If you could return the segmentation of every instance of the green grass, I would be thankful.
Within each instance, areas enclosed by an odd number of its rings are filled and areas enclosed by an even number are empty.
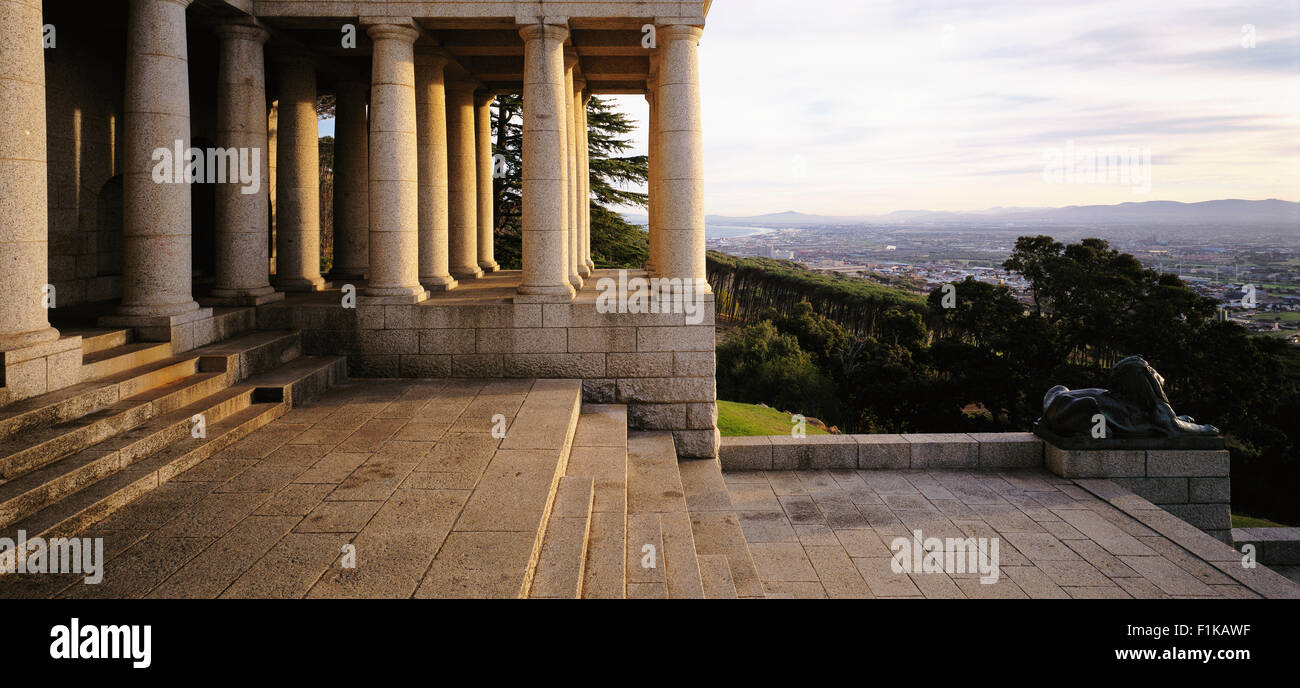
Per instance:
[[[1234,513],[1232,516],[1232,528],[1251,528],[1274,527],[1287,527],[1282,524],[1266,519],[1253,517]]]
[[[774,409],[757,405],[718,400],[718,426],[722,436],[745,436],[790,435],[793,425],[790,415]],[[824,435],[828,432],[809,423],[805,428],[808,435]]]

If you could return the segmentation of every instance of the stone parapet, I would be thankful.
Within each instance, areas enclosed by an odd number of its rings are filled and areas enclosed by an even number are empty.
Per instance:
[[[720,458],[724,470],[914,469],[985,469],[989,470],[1038,467],[1043,464],[1043,441],[1029,433],[950,433],[946,434],[889,434],[729,437],[722,439]]]

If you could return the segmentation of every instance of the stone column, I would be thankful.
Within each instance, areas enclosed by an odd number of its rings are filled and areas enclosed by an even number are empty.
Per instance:
[[[578,268],[579,240],[578,236],[577,185],[578,181],[575,92],[575,69],[578,63],[577,53],[571,49],[566,49],[564,58],[565,72],[565,112],[564,123],[565,129],[566,203],[568,263],[567,268],[570,282],[578,291],[583,287],[583,281]]]
[[[152,173],[155,166],[154,151],[189,149],[190,125],[186,22],[186,9],[191,0],[131,0],[129,7],[123,115],[123,204],[124,250],[123,299],[117,311],[118,315],[141,318],[169,318],[199,310],[191,291],[191,190],[185,181],[154,181]],[[184,165],[186,160],[173,160],[174,165]]]
[[[477,84],[464,79],[451,79],[447,87],[448,189],[450,271],[457,279],[478,279],[484,274],[479,266],[477,243],[478,237],[478,211],[477,174],[474,111],[474,91]]]
[[[574,127],[575,151],[574,160],[575,178],[576,252],[578,274],[585,279],[591,276],[589,228],[590,210],[588,184],[588,151],[586,105],[589,96],[585,95],[586,79],[576,76],[574,86]]]
[[[581,211],[580,215],[583,226],[583,240],[582,251],[583,263],[587,269],[587,276],[595,270],[595,265],[591,255],[591,207],[589,126],[587,108],[592,95],[589,91],[585,91],[581,100],[581,125],[580,129],[582,140],[580,161],[581,165]]]
[[[698,76],[698,42],[703,30],[699,27],[684,25],[666,25],[658,29],[660,55],[657,112],[658,148],[662,158],[656,185],[662,201],[655,207],[661,238],[656,264],[662,277],[692,279],[697,289],[707,290],[705,266],[705,235],[703,201],[703,159],[702,128]]]
[[[446,104],[444,70],[448,58],[422,54],[416,56],[416,105],[418,149],[419,207],[418,233],[419,237],[419,280],[422,286],[430,291],[445,291],[457,287],[457,282],[449,273],[448,234],[448,165]]]
[[[368,82],[351,74],[339,81],[336,92],[335,143],[334,153],[335,163],[333,210],[334,261],[330,273],[330,279],[349,280],[364,278],[368,274],[369,254],[369,139],[367,115]]]
[[[647,143],[648,149],[647,208],[648,257],[645,267],[648,273],[653,275],[658,273],[658,259],[660,236],[658,224],[657,207],[659,196],[656,186],[660,161],[660,153],[657,146],[659,136],[657,95],[658,89],[658,54],[650,57],[650,74],[646,84],[647,92],[645,96],[648,104]]]
[[[379,303],[418,303],[429,296],[419,282],[418,239],[419,203],[417,146],[417,123],[413,45],[419,34],[409,23],[369,25],[367,31],[373,42],[370,135],[369,184],[370,201],[369,280],[364,295]]]
[[[538,23],[524,26],[519,30],[525,45],[522,152],[522,279],[515,302],[567,302],[574,298],[574,289],[568,281],[565,221],[564,148],[564,65],[563,44],[568,36],[568,28],[562,25]]]
[[[217,184],[215,189],[216,263],[216,283],[211,293],[215,301],[227,305],[256,305],[282,299],[284,294],[270,287],[268,267],[269,200],[270,196],[267,113],[263,46],[269,36],[268,32],[253,20],[241,19],[220,23],[214,29],[220,40],[219,72],[217,88],[217,147],[237,151],[241,169],[246,158],[256,179],[250,185],[228,170],[226,183]]]
[[[320,273],[319,144],[316,108],[317,96],[315,60],[304,54],[285,54],[276,57],[280,95],[278,100],[277,169],[276,286],[283,291],[304,292],[321,290],[325,285]]]
[[[478,265],[485,273],[498,271],[500,267],[494,258],[493,163],[492,143],[491,106],[496,94],[486,91],[476,91],[475,97],[476,158],[477,168],[477,245]]]
[[[42,12],[40,0],[0,0],[0,20],[7,34],[0,44],[0,92],[5,93],[3,124],[0,128],[0,225],[0,352],[56,340],[60,335],[49,323],[43,299],[47,276],[48,247],[45,75],[42,36]]]

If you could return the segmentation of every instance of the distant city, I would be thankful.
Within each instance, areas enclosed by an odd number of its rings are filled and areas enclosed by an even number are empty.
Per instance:
[[[1044,234],[1064,243],[1094,237],[1106,239],[1113,248],[1133,255],[1148,268],[1176,274],[1193,290],[1220,303],[1219,317],[1237,322],[1260,335],[1283,337],[1300,347],[1300,203],[1273,201],[1216,201],[1198,204],[1159,202],[1053,209],[1001,209],[965,214],[912,211],[871,218],[839,218],[789,213],[742,218],[709,216],[706,248],[738,256],[792,260],[812,270],[867,280],[924,295],[943,283],[969,278],[1006,286],[1025,304],[1031,303],[1026,280],[1001,268],[1019,236]]]

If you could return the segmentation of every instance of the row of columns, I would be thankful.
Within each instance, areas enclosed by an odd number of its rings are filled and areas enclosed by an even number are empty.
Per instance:
[[[523,211],[524,273],[519,296],[532,301],[567,300],[591,273],[589,213],[577,213],[577,199],[589,198],[587,156],[571,152],[588,150],[585,84],[575,74],[576,54],[564,50],[569,31],[565,25],[541,23],[524,26],[520,32],[525,42]],[[696,289],[706,290],[704,241],[702,120],[699,96],[698,43],[703,29],[687,25],[668,25],[657,28],[658,50],[652,57],[652,71],[646,87],[650,108],[650,173],[649,177],[650,259],[647,266],[656,276],[687,281]]]
[[[360,79],[344,80],[337,93],[335,277],[369,276],[364,295],[385,302],[411,303],[497,268],[492,249],[491,96],[476,91],[468,79],[447,79],[445,57],[415,54],[416,28],[409,21],[368,25],[374,48],[369,86]],[[320,290],[318,154],[315,65],[308,54],[277,55],[281,86],[276,139],[277,272],[275,288],[268,277],[269,183],[264,51],[267,31],[248,18],[219,25],[218,147],[261,150],[258,192],[245,195],[238,184],[217,185],[217,297],[256,302],[280,290]],[[147,319],[176,317],[199,309],[191,290],[190,190],[185,183],[158,183],[152,177],[155,149],[189,147],[190,125],[185,0],[129,0],[123,136],[124,295],[117,315]],[[566,55],[567,25],[542,21],[520,28],[525,47],[522,192],[523,273],[516,301],[568,301],[591,273],[586,94],[575,53]],[[52,340],[59,334],[50,327],[41,296],[46,279],[47,243],[44,81],[41,0],[0,0],[0,22],[14,30],[14,40],[0,42],[0,84],[25,104],[8,112],[0,132],[0,167],[8,180],[0,194],[0,350]],[[656,275],[703,280],[702,148],[697,57],[699,27],[660,26],[656,70],[648,86],[651,109],[651,261]]]

